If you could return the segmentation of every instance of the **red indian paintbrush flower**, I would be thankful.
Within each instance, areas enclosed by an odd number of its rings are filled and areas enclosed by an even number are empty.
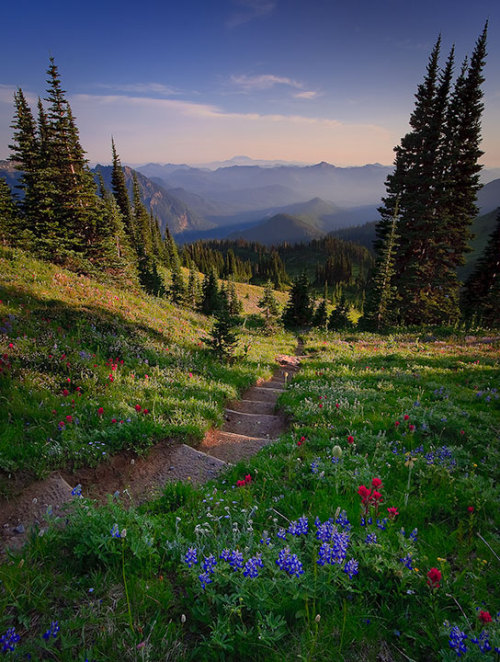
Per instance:
[[[442,575],[439,569],[435,568],[431,568],[427,574],[427,581],[428,585],[432,588],[439,588]]]
[[[491,622],[492,622],[492,618],[489,612],[481,610],[478,616],[481,623],[485,624]]]

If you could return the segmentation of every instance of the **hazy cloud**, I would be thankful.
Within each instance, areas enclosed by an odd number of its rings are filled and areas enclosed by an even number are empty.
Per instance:
[[[274,0],[233,0],[234,4],[238,7],[229,17],[226,22],[226,26],[229,28],[234,28],[251,21],[271,14],[275,8],[277,4]]]
[[[270,74],[249,76],[247,75],[231,76],[231,82],[234,86],[239,87],[242,91],[247,92],[258,91],[270,89],[276,85],[285,85],[293,88],[302,89],[303,85],[299,82],[287,77],[282,77]]]
[[[317,98],[320,94],[319,92],[310,90],[312,91],[307,91],[299,92],[293,95],[295,97],[293,98],[308,100],[312,100]]]
[[[159,94],[166,96],[174,96],[180,94],[180,91],[172,87],[159,83],[150,82],[148,83],[122,84],[108,84],[102,83],[95,86],[99,88],[112,90],[118,92],[132,93]]]
[[[14,95],[18,88],[10,85],[0,84],[0,103],[7,103],[13,106],[14,102]],[[23,91],[24,95],[26,99],[29,104],[36,104],[38,100],[38,96],[29,92]]]

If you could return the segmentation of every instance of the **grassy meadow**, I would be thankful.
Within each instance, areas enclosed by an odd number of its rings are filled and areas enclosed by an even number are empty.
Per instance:
[[[477,342],[457,336],[334,334],[307,334],[302,368],[279,399],[291,422],[289,429],[278,441],[199,489],[184,483],[169,484],[155,501],[133,507],[124,493],[100,507],[77,490],[65,517],[53,517],[53,525],[41,536],[34,530],[24,550],[10,554],[0,568],[0,649],[8,659],[80,661],[131,660],[426,660],[498,660],[500,648],[500,521],[498,473],[500,341]],[[166,436],[196,444],[207,428],[221,422],[224,402],[259,377],[270,375],[276,352],[293,353],[297,340],[288,334],[267,337],[252,329],[241,332],[238,361],[228,367],[214,361],[202,344],[210,323],[203,317],[134,293],[116,290],[30,260],[18,252],[1,253],[2,389],[0,464],[3,492],[9,494],[9,474],[43,475],[54,468],[101,462],[124,447],[141,451]]]

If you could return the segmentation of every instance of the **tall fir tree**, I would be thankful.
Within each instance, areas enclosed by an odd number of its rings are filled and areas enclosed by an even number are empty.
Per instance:
[[[278,302],[275,296],[271,280],[268,280],[264,287],[263,294],[257,305],[262,312],[264,320],[264,330],[266,334],[270,334],[274,332],[276,328],[280,311]]]
[[[0,242],[12,246],[23,246],[23,226],[18,207],[15,203],[10,189],[4,178],[0,176]]]
[[[136,230],[135,223],[125,178],[125,174],[119,156],[117,152],[115,143],[112,137],[112,170],[111,179],[112,191],[124,220],[124,226],[130,241],[135,246],[136,238]]]
[[[282,319],[283,323],[286,328],[305,328],[310,326],[312,322],[313,312],[313,302],[310,293],[309,282],[306,274],[304,271],[300,276],[295,279],[289,294],[289,299],[283,312]]]
[[[478,260],[475,269],[466,282],[462,294],[461,300],[463,315],[468,325],[474,321],[488,327],[500,327],[500,207],[496,219],[496,226],[482,254]]]
[[[165,286],[159,272],[158,267],[157,260],[153,250],[153,240],[149,213],[142,202],[137,177],[134,172],[133,181],[133,215],[135,228],[136,238],[135,248],[137,252],[138,260],[138,267],[139,279],[142,287],[150,294],[157,296],[163,296],[165,293]]]
[[[216,274],[212,268],[205,276],[202,285],[202,292],[199,306],[202,313],[206,315],[213,315],[220,307],[220,293]]]
[[[418,87],[415,107],[410,119],[411,130],[396,149],[395,170],[387,179],[387,194],[380,209],[381,219],[376,228],[378,264],[388,266],[387,260],[391,254],[390,245],[397,236],[398,241],[390,287],[383,290],[386,294],[394,287],[395,295],[391,301],[392,312],[402,324],[431,324],[452,323],[458,320],[458,283],[456,269],[463,261],[470,233],[468,229],[474,215],[473,200],[478,190],[477,173],[480,169],[477,164],[481,105],[481,72],[484,65],[486,34],[486,27],[476,46],[470,67],[464,67],[451,93],[454,59],[453,49],[442,72],[439,68],[440,38],[431,53],[424,82]],[[396,229],[392,223],[397,200],[399,205],[399,216]],[[461,151],[467,152],[467,157],[460,158]]]

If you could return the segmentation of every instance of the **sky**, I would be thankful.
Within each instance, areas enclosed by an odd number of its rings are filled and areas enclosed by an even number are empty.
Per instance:
[[[8,158],[12,135],[13,93],[20,86],[33,104],[46,94],[46,73],[50,57],[54,57],[80,131],[81,142],[91,163],[110,163],[112,135],[123,163],[138,165],[148,162],[202,164],[244,155],[251,158],[310,163],[325,161],[340,166],[393,162],[393,150],[407,130],[416,90],[425,73],[428,57],[438,35],[442,33],[442,64],[454,43],[458,70],[465,55],[470,54],[487,18],[489,22],[488,57],[485,69],[482,162],[487,167],[500,167],[500,2],[496,0],[267,0],[163,0],[159,2],[45,0],[27,0],[21,3],[4,3],[0,13],[0,159]]]

